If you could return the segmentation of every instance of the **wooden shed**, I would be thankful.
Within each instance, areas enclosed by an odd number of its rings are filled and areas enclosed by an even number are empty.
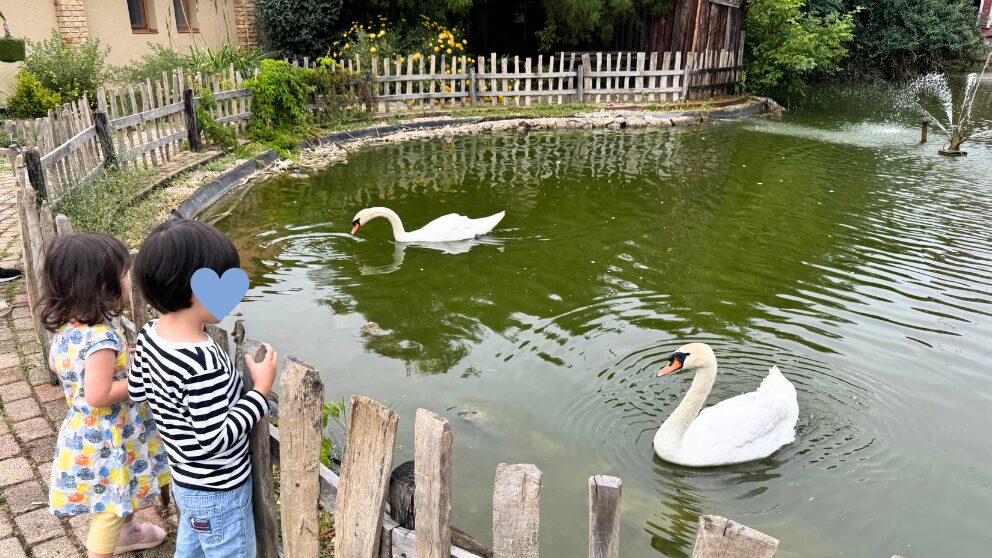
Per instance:
[[[671,0],[672,7],[659,16],[651,16],[649,21],[629,21],[616,30],[614,41],[617,50],[696,53],[712,50],[722,50],[740,53],[744,39],[744,22],[746,10],[746,0]]]

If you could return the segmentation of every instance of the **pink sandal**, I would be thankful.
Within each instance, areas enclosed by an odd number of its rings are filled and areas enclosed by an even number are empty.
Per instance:
[[[132,523],[124,526],[119,537],[117,546],[114,552],[114,556],[137,550],[141,550],[153,548],[162,544],[166,537],[166,532],[161,528],[151,523],[143,523],[136,525]]]

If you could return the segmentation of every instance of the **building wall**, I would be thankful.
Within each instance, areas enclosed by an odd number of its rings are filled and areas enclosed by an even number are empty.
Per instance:
[[[150,19],[157,32],[151,33],[137,33],[132,31],[125,0],[85,0],[87,21],[90,37],[98,37],[111,48],[107,63],[115,65],[123,65],[151,51],[150,43],[160,44],[182,51],[191,46],[206,47],[215,49],[226,43],[238,43],[235,25],[234,0],[190,0],[191,10],[195,15],[192,19],[198,25],[199,33],[177,32],[173,0],[146,0]]]
[[[192,46],[215,49],[226,43],[239,44],[255,44],[253,0],[189,0],[193,20],[199,32],[177,32],[173,0],[147,0],[148,14],[156,32],[132,32],[126,0],[0,0],[0,9],[6,16],[13,36],[38,41],[49,37],[52,29],[58,29],[65,40],[72,42],[90,37],[99,38],[104,45],[111,48],[106,62],[110,65],[124,65],[151,51],[150,43],[165,45],[181,52]],[[14,79],[21,64],[0,63],[0,98],[6,98],[12,91]],[[239,20],[243,29],[237,29]]]
[[[0,9],[6,17],[12,36],[37,41],[47,38],[53,29],[57,27],[55,7],[53,1],[0,0]],[[0,62],[0,98],[10,95],[16,73],[20,70],[20,63],[8,63]]]

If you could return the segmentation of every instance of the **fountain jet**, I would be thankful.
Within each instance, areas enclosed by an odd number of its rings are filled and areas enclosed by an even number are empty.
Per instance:
[[[909,88],[917,95],[925,117],[948,137],[948,146],[938,152],[943,155],[967,155],[960,148],[962,143],[972,136],[974,129],[972,118],[972,109],[979,87],[992,59],[992,52],[989,53],[980,73],[968,73],[959,109],[955,110],[954,96],[944,74],[934,73],[922,76],[913,82]],[[925,108],[923,98],[937,101],[945,113],[939,117]]]

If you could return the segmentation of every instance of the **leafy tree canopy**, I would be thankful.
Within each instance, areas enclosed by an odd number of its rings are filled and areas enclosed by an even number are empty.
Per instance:
[[[751,0],[745,24],[746,34],[745,50],[746,84],[752,90],[766,93],[775,88],[784,87],[795,90],[803,87],[805,80],[815,76],[836,72],[839,68],[839,62],[847,53],[847,45],[852,38],[854,13],[835,12],[820,14],[807,10],[805,0]]]
[[[256,0],[255,6],[256,19],[268,48],[279,54],[290,56],[314,56],[323,54],[331,43],[337,29],[338,17],[342,7],[343,0]]]

